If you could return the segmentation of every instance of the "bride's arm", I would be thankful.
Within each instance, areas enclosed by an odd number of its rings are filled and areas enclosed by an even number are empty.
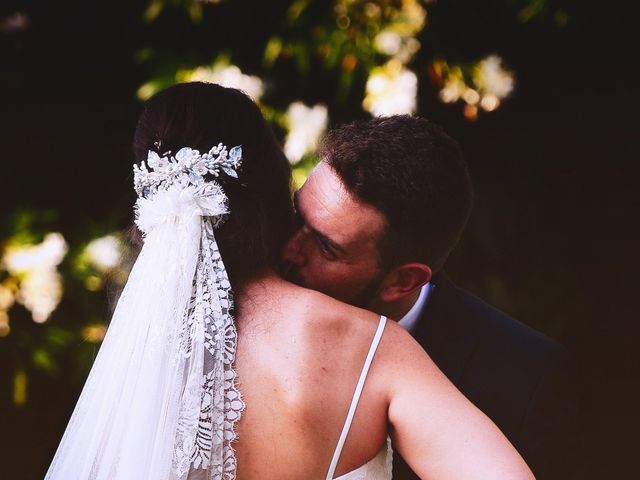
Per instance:
[[[382,338],[394,360],[385,363],[384,373],[389,389],[390,400],[388,416],[391,424],[394,446],[413,470],[422,478],[439,480],[454,479],[528,480],[535,477],[519,454],[497,427],[478,409],[459,392],[411,337],[395,325],[391,325]]]

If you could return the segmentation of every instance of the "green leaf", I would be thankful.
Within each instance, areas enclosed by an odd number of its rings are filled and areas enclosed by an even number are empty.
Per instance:
[[[42,348],[36,348],[32,353],[32,360],[34,367],[47,373],[52,374],[56,374],[59,372],[59,368],[56,362],[51,353],[46,350]]]
[[[57,347],[64,347],[69,345],[76,337],[74,333],[68,330],[63,329],[58,327],[49,327],[44,334],[47,341],[51,344]]]
[[[263,58],[264,64],[267,67],[271,67],[279,57],[282,50],[283,45],[281,37],[276,36],[272,36],[268,41],[265,50]]]
[[[145,22],[150,23],[156,20],[163,10],[165,6],[164,0],[152,0],[143,14],[143,18]]]

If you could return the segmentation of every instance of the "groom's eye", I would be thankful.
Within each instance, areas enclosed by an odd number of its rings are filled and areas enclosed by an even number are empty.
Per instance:
[[[320,237],[316,236],[315,239],[319,249],[322,255],[329,260],[333,260],[337,258],[336,254],[333,250],[330,245],[329,245]]]

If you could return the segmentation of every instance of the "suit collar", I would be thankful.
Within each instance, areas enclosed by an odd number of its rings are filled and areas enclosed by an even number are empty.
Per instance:
[[[453,341],[468,334],[468,323],[462,314],[461,310],[463,299],[463,292],[453,283],[445,272],[441,270],[431,279],[432,289],[430,297],[420,314],[420,319],[416,328],[416,337],[420,334],[427,334],[435,329],[446,341]]]
[[[435,362],[454,383],[458,382],[463,374],[470,358],[475,350],[478,343],[478,326],[465,308],[466,298],[468,294],[454,285],[443,270],[433,277],[430,297],[422,312],[414,333],[414,337],[423,347]]]

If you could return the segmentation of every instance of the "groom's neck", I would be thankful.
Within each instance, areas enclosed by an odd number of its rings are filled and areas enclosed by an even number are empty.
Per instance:
[[[383,315],[393,320],[398,321],[402,319],[406,315],[416,302],[420,294],[420,289],[417,289],[415,292],[401,299],[394,302],[383,302],[376,298],[371,303],[368,308],[378,314]]]

